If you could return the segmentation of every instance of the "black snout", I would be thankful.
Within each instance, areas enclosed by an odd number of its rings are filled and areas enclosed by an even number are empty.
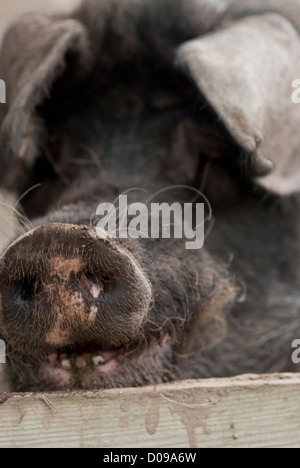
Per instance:
[[[1,261],[0,283],[1,301],[1,327],[4,333],[17,346],[39,349],[43,347],[61,347],[89,341],[111,343],[116,346],[123,345],[137,336],[149,310],[152,296],[151,284],[135,259],[128,251],[104,235],[99,237],[95,229],[67,224],[46,224],[30,232],[15,242],[4,254]]]

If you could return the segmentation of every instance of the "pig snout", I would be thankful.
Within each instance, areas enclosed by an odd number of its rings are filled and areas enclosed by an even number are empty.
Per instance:
[[[108,343],[112,346],[119,347],[138,337],[140,329],[147,316],[152,300],[152,292],[151,283],[133,256],[125,249],[108,238],[98,236],[95,229],[79,226],[54,223],[40,226],[19,239],[9,247],[2,257],[0,277],[1,303],[2,313],[1,328],[15,348],[34,356],[41,353],[80,343]]]

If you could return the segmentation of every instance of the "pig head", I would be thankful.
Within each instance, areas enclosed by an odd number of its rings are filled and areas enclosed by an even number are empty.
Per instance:
[[[0,55],[0,78],[6,82],[6,104],[0,104],[0,181],[3,209],[3,229],[12,224],[15,235],[3,245],[0,272],[0,336],[6,343],[9,374],[14,390],[39,390],[135,386],[177,379],[234,375],[242,372],[292,371],[291,344],[300,332],[299,266],[300,106],[292,103],[292,82],[300,76],[300,7],[298,2],[214,0],[89,0],[68,16],[27,15],[6,31]],[[99,203],[114,201],[125,192],[133,202],[169,201],[205,201],[207,209],[205,248],[190,252],[180,239],[112,239],[108,232],[96,230],[96,208]]]

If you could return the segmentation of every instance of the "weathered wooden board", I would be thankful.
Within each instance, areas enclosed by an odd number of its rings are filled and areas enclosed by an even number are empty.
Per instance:
[[[126,389],[79,393],[19,394],[2,394],[0,408],[0,447],[85,447],[126,448],[149,447],[153,448],[226,447],[300,447],[300,373],[263,376],[243,376],[232,379],[218,379],[202,381],[191,381],[134,389]]]

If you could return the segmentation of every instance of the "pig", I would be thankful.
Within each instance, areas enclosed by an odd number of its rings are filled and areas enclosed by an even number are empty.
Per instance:
[[[0,337],[6,345],[7,363],[5,367],[13,391],[44,391],[139,386],[188,379],[232,376],[244,373],[290,372],[298,370],[291,358],[293,341],[300,337],[299,255],[300,125],[300,106],[292,103],[293,81],[300,77],[300,6],[298,1],[254,0],[86,0],[74,12],[50,16],[34,14],[24,16],[5,33],[0,54],[0,75],[6,86],[6,104],[0,104],[0,181],[3,215],[2,230],[11,223],[15,233],[2,247],[0,271]],[[205,243],[202,249],[188,250],[183,239],[146,238],[113,238],[108,231],[97,229],[97,205],[115,202],[121,194],[127,194],[131,202],[202,202],[205,206]]]

